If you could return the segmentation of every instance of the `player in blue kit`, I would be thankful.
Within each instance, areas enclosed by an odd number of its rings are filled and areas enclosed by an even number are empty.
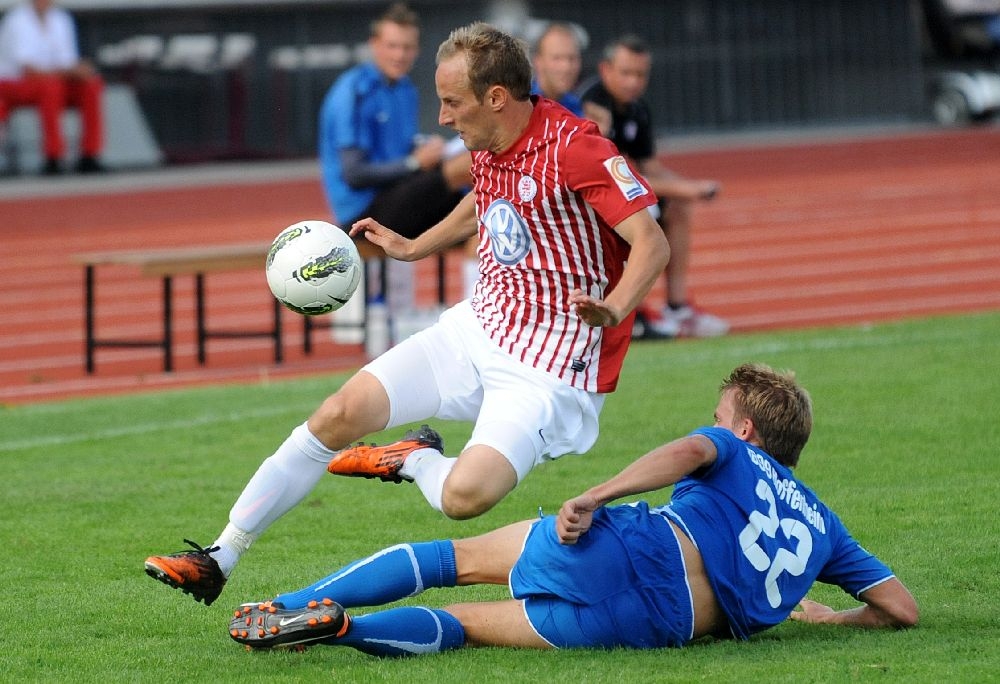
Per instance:
[[[349,646],[374,655],[401,655],[436,652],[465,646],[651,648],[682,645],[704,636],[747,638],[787,619],[872,627],[908,627],[917,623],[917,603],[889,568],[855,541],[837,516],[791,473],[812,429],[811,399],[790,373],[777,372],[761,364],[743,364],[722,383],[714,424],[650,451],[610,479],[565,502],[557,515],[519,522],[470,539],[395,545],[347,566],[310,586],[265,602],[240,605],[230,623],[230,635],[237,641],[258,648],[314,643]],[[432,588],[488,583],[510,585],[512,600],[458,604],[441,609],[407,606],[361,615],[346,614],[345,608],[386,604]],[[837,585],[864,603],[839,612],[804,598],[815,581]],[[613,500],[659,489],[675,484],[669,504],[654,508],[644,502],[606,507]]]

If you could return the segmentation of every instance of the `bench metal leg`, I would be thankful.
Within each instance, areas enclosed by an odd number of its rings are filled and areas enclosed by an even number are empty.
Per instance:
[[[163,316],[163,331],[161,339],[125,339],[113,338],[97,339],[96,328],[96,264],[87,264],[84,269],[85,291],[85,369],[87,374],[93,374],[96,368],[95,353],[97,347],[132,348],[145,348],[156,347],[162,349],[164,355],[163,364],[164,372],[172,372],[174,366],[172,336],[173,325],[172,316],[172,280],[170,276],[164,276],[162,284]]]
[[[162,345],[164,353],[164,372],[173,372],[173,366],[172,323],[172,277],[168,275],[163,277],[163,334]]]
[[[92,374],[95,369],[94,357],[95,349],[95,336],[94,321],[95,317],[94,310],[95,295],[94,291],[95,285],[94,265],[87,265],[84,272],[85,274],[85,365],[87,374]]]
[[[276,364],[283,363],[283,346],[281,313],[283,307],[277,299],[273,297],[273,321],[271,329],[241,331],[209,330],[206,321],[207,315],[205,273],[195,273],[195,299],[197,350],[198,365],[205,365],[207,361],[207,342],[209,338],[228,338],[228,339],[269,337],[274,343],[274,359]]]
[[[206,364],[206,341],[207,337],[205,323],[204,286],[204,275],[198,272],[195,276],[195,301],[196,323],[197,351],[197,360],[200,366]]]
[[[283,305],[275,298],[273,300],[273,314],[274,318],[272,334],[274,345],[274,358],[276,365],[283,362],[282,330],[281,317]]]
[[[312,334],[314,327],[311,317],[307,316],[303,316],[303,352],[307,355],[311,354],[312,350]]]

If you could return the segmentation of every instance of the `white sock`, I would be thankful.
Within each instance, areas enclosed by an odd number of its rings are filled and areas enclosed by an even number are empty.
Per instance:
[[[217,562],[224,576],[228,578],[242,554],[246,552],[252,543],[256,540],[257,536],[244,531],[229,523],[212,546],[218,546],[219,550],[210,554]]]
[[[475,287],[479,279],[479,263],[477,259],[467,259],[463,261],[462,270],[463,286],[464,298],[468,299],[472,297],[474,293]]]
[[[274,454],[263,462],[246,486],[230,512],[230,524],[215,542],[221,550],[213,554],[227,576],[251,543],[277,519],[296,505],[312,490],[326,470],[326,465],[335,453],[324,445],[303,425],[297,426]]]
[[[438,511],[442,510],[443,487],[446,479],[457,459],[450,457],[446,457],[436,450],[431,448],[425,448],[413,451],[405,460],[399,474],[404,477],[413,480],[431,507]]]

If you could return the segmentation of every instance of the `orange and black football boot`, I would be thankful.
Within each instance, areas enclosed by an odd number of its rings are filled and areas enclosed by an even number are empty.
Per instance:
[[[220,594],[227,580],[215,559],[209,554],[219,547],[204,548],[186,538],[184,542],[193,547],[194,551],[182,551],[167,555],[150,557],[145,560],[145,570],[148,575],[170,586],[192,595],[196,601],[203,601],[206,606],[211,604]]]
[[[443,453],[443,444],[441,436],[427,425],[422,425],[419,430],[406,432],[402,440],[383,446],[359,444],[342,450],[330,460],[327,469],[331,474],[371,478],[378,478],[384,481],[399,483],[404,479],[398,474],[406,457],[418,449],[431,448]]]

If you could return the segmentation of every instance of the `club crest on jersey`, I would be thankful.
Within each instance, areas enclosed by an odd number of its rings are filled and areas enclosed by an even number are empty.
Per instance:
[[[626,199],[630,201],[647,193],[647,189],[635,178],[624,157],[619,155],[605,160],[603,164]]]
[[[529,176],[523,176],[518,183],[517,188],[519,196],[522,201],[527,203],[534,199],[537,193],[537,184],[534,179]]]
[[[530,249],[531,240],[526,223],[509,201],[502,199],[498,199],[491,203],[482,218],[482,222],[490,238],[494,256],[499,263],[508,266],[518,263],[527,255]]]

